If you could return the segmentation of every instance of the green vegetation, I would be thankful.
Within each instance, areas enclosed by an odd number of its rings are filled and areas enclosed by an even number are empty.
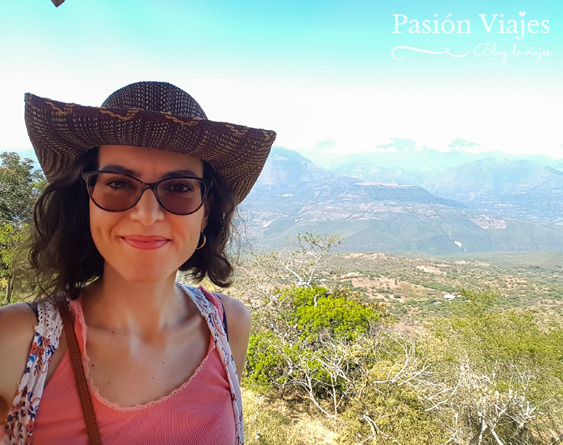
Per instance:
[[[414,444],[424,443],[539,444],[557,440],[563,422],[563,328],[542,330],[529,312],[497,311],[492,308],[499,295],[491,291],[461,290],[459,300],[449,306],[449,316],[435,319],[414,335],[404,335],[389,319],[382,306],[366,304],[361,295],[346,288],[329,292],[324,288],[291,288],[275,291],[276,298],[257,318],[251,339],[246,372],[247,385],[260,393],[279,399],[296,397],[306,399],[337,427],[338,443],[391,443]]]
[[[363,334],[369,329],[370,323],[378,320],[382,315],[375,311],[375,305],[368,306],[366,302],[360,303],[361,296],[347,288],[337,288],[333,294],[329,293],[327,289],[320,287],[310,289],[293,287],[277,294],[281,299],[291,297],[290,310],[288,317],[289,323],[295,323],[297,328],[304,336],[310,340],[317,338],[321,331],[325,331],[330,335],[339,338],[343,337],[349,340],[353,340],[359,335]]]
[[[32,211],[34,203],[38,196],[43,183],[43,177],[41,173],[34,170],[33,163],[30,159],[21,159],[16,153],[6,152],[0,154],[0,287],[5,288],[4,299],[7,303],[12,301],[14,291],[21,293],[29,289],[26,242],[28,233],[28,225],[32,217]]]
[[[403,257],[399,258],[381,254],[346,255],[327,256],[319,262],[312,283],[325,282],[324,286],[270,288],[261,301],[247,301],[254,309],[254,323],[244,383],[251,392],[276,403],[262,406],[263,420],[272,412],[284,411],[300,417],[298,406],[316,409],[320,417],[331,421],[324,425],[326,443],[351,444],[367,443],[398,444],[530,444],[559,443],[563,430],[563,330],[555,318],[538,320],[534,312],[533,299],[511,298],[511,292],[529,286],[527,279],[533,276],[537,290],[551,291],[558,284],[541,275],[546,266],[528,269],[520,277],[506,266],[495,266],[474,261]],[[346,273],[350,266],[366,260],[366,268],[356,268],[354,274]],[[442,298],[446,290],[457,295],[453,302]],[[479,279],[480,271],[486,278],[496,273],[496,279],[485,283]],[[324,443],[319,440],[303,439],[303,443]],[[269,443],[265,437],[259,443]]]
[[[268,390],[271,385],[277,385],[283,392],[286,387],[298,381],[309,388],[312,394],[317,395],[345,384],[337,374],[328,369],[332,366],[332,359],[341,360],[335,354],[366,335],[372,324],[382,318],[383,310],[379,305],[363,301],[360,295],[345,288],[338,289],[333,293],[328,293],[327,289],[321,287],[303,288],[293,286],[282,290],[276,291],[268,308],[255,317],[255,330],[251,336],[248,355],[248,382]]]
[[[432,289],[438,290],[444,292],[450,293],[455,291],[455,287],[454,289],[451,285],[440,283],[431,282],[429,283],[420,283],[422,287],[423,286],[427,288]]]
[[[499,295],[490,291],[462,290],[462,299],[451,306],[452,316],[428,324],[432,335],[434,360],[443,373],[455,381],[458,388],[442,405],[437,415],[446,425],[448,416],[464,423],[463,430],[467,438],[478,438],[484,443],[513,443],[520,444],[549,443],[560,435],[563,416],[563,330],[557,327],[549,329],[541,329],[529,311],[494,311],[493,306]]]

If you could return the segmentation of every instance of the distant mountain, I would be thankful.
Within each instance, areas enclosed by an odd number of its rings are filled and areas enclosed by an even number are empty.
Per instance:
[[[536,222],[557,223],[563,223],[563,171],[550,167],[524,160],[512,160],[485,159],[452,168],[425,181],[423,187],[438,196],[459,201],[475,209],[481,209],[500,215],[523,219]]]
[[[419,169],[415,171],[406,170],[404,166],[387,166],[387,167],[372,163],[365,159],[362,161],[349,161],[334,167],[328,171],[338,173],[365,181],[376,182],[400,185],[419,185],[423,184],[425,180],[433,176],[434,173],[430,170],[426,171]]]
[[[563,250],[563,226],[542,225],[533,222],[504,217],[497,212],[493,215],[444,196],[440,197],[419,186],[391,184],[365,180],[348,176],[349,171],[342,169],[340,175],[317,166],[296,152],[275,147],[256,185],[241,207],[249,239],[259,248],[279,248],[298,233],[311,232],[328,234],[337,233],[344,237],[341,249],[353,251],[381,250],[385,251],[412,250],[438,254],[464,252],[528,250]]]
[[[338,175],[330,174],[325,170],[315,165],[310,161],[295,151],[279,147],[275,147],[272,151],[257,182],[257,186],[268,187],[282,187],[292,188],[292,186],[300,187],[308,183],[322,181],[328,176],[335,179]]]
[[[414,149],[414,143],[410,144],[404,143],[403,145],[397,144],[391,147],[381,147],[373,152],[331,155],[319,151],[310,153],[309,159],[317,165],[333,172],[337,172],[367,180],[413,185],[421,185],[426,180],[449,169],[484,159],[489,159],[515,161],[525,160],[534,164],[548,166],[563,171],[563,159],[555,160],[549,156],[541,155],[515,156],[502,152],[471,153],[466,151],[454,150],[446,152],[430,149],[418,150]]]

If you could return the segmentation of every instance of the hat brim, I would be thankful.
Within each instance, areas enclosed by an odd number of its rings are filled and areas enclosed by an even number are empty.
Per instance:
[[[188,154],[205,161],[213,167],[224,183],[235,195],[236,202],[240,203],[248,194],[260,174],[276,136],[275,132],[222,122],[217,122],[205,119],[176,116],[168,113],[134,109],[118,109],[86,106],[70,103],[59,102],[27,93],[25,97],[25,122],[30,139],[47,180],[51,182],[72,165],[89,149],[103,145],[127,145],[145,147]]]

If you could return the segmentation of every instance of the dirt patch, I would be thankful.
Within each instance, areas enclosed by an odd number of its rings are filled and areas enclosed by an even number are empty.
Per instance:
[[[318,411],[308,403],[307,399],[300,398],[292,399],[285,399],[258,394],[246,388],[241,388],[242,395],[245,406],[245,431],[247,435],[247,441],[250,445],[273,442],[277,443],[335,445],[339,443],[337,440],[338,434],[329,427],[330,419],[323,418]],[[277,419],[277,422],[263,420],[259,419]],[[273,430],[277,430],[277,434],[272,436]],[[279,437],[284,434],[285,439]]]
[[[372,287],[381,288],[394,289],[399,288],[400,283],[396,280],[388,278],[380,277],[376,278],[358,277],[352,277],[351,280],[352,286],[357,287],[369,288]]]
[[[433,266],[424,265],[420,265],[415,267],[417,268],[417,269],[427,273],[443,275],[446,275],[446,272],[443,271],[437,267]]]

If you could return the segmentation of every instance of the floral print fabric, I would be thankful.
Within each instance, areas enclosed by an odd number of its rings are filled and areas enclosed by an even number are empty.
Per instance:
[[[34,334],[27,363],[17,393],[7,417],[3,432],[0,438],[0,444],[30,444],[32,435],[34,424],[46,379],[49,362],[59,344],[59,340],[62,330],[62,322],[59,312],[51,302],[44,302],[38,305],[38,321],[34,329]]]

